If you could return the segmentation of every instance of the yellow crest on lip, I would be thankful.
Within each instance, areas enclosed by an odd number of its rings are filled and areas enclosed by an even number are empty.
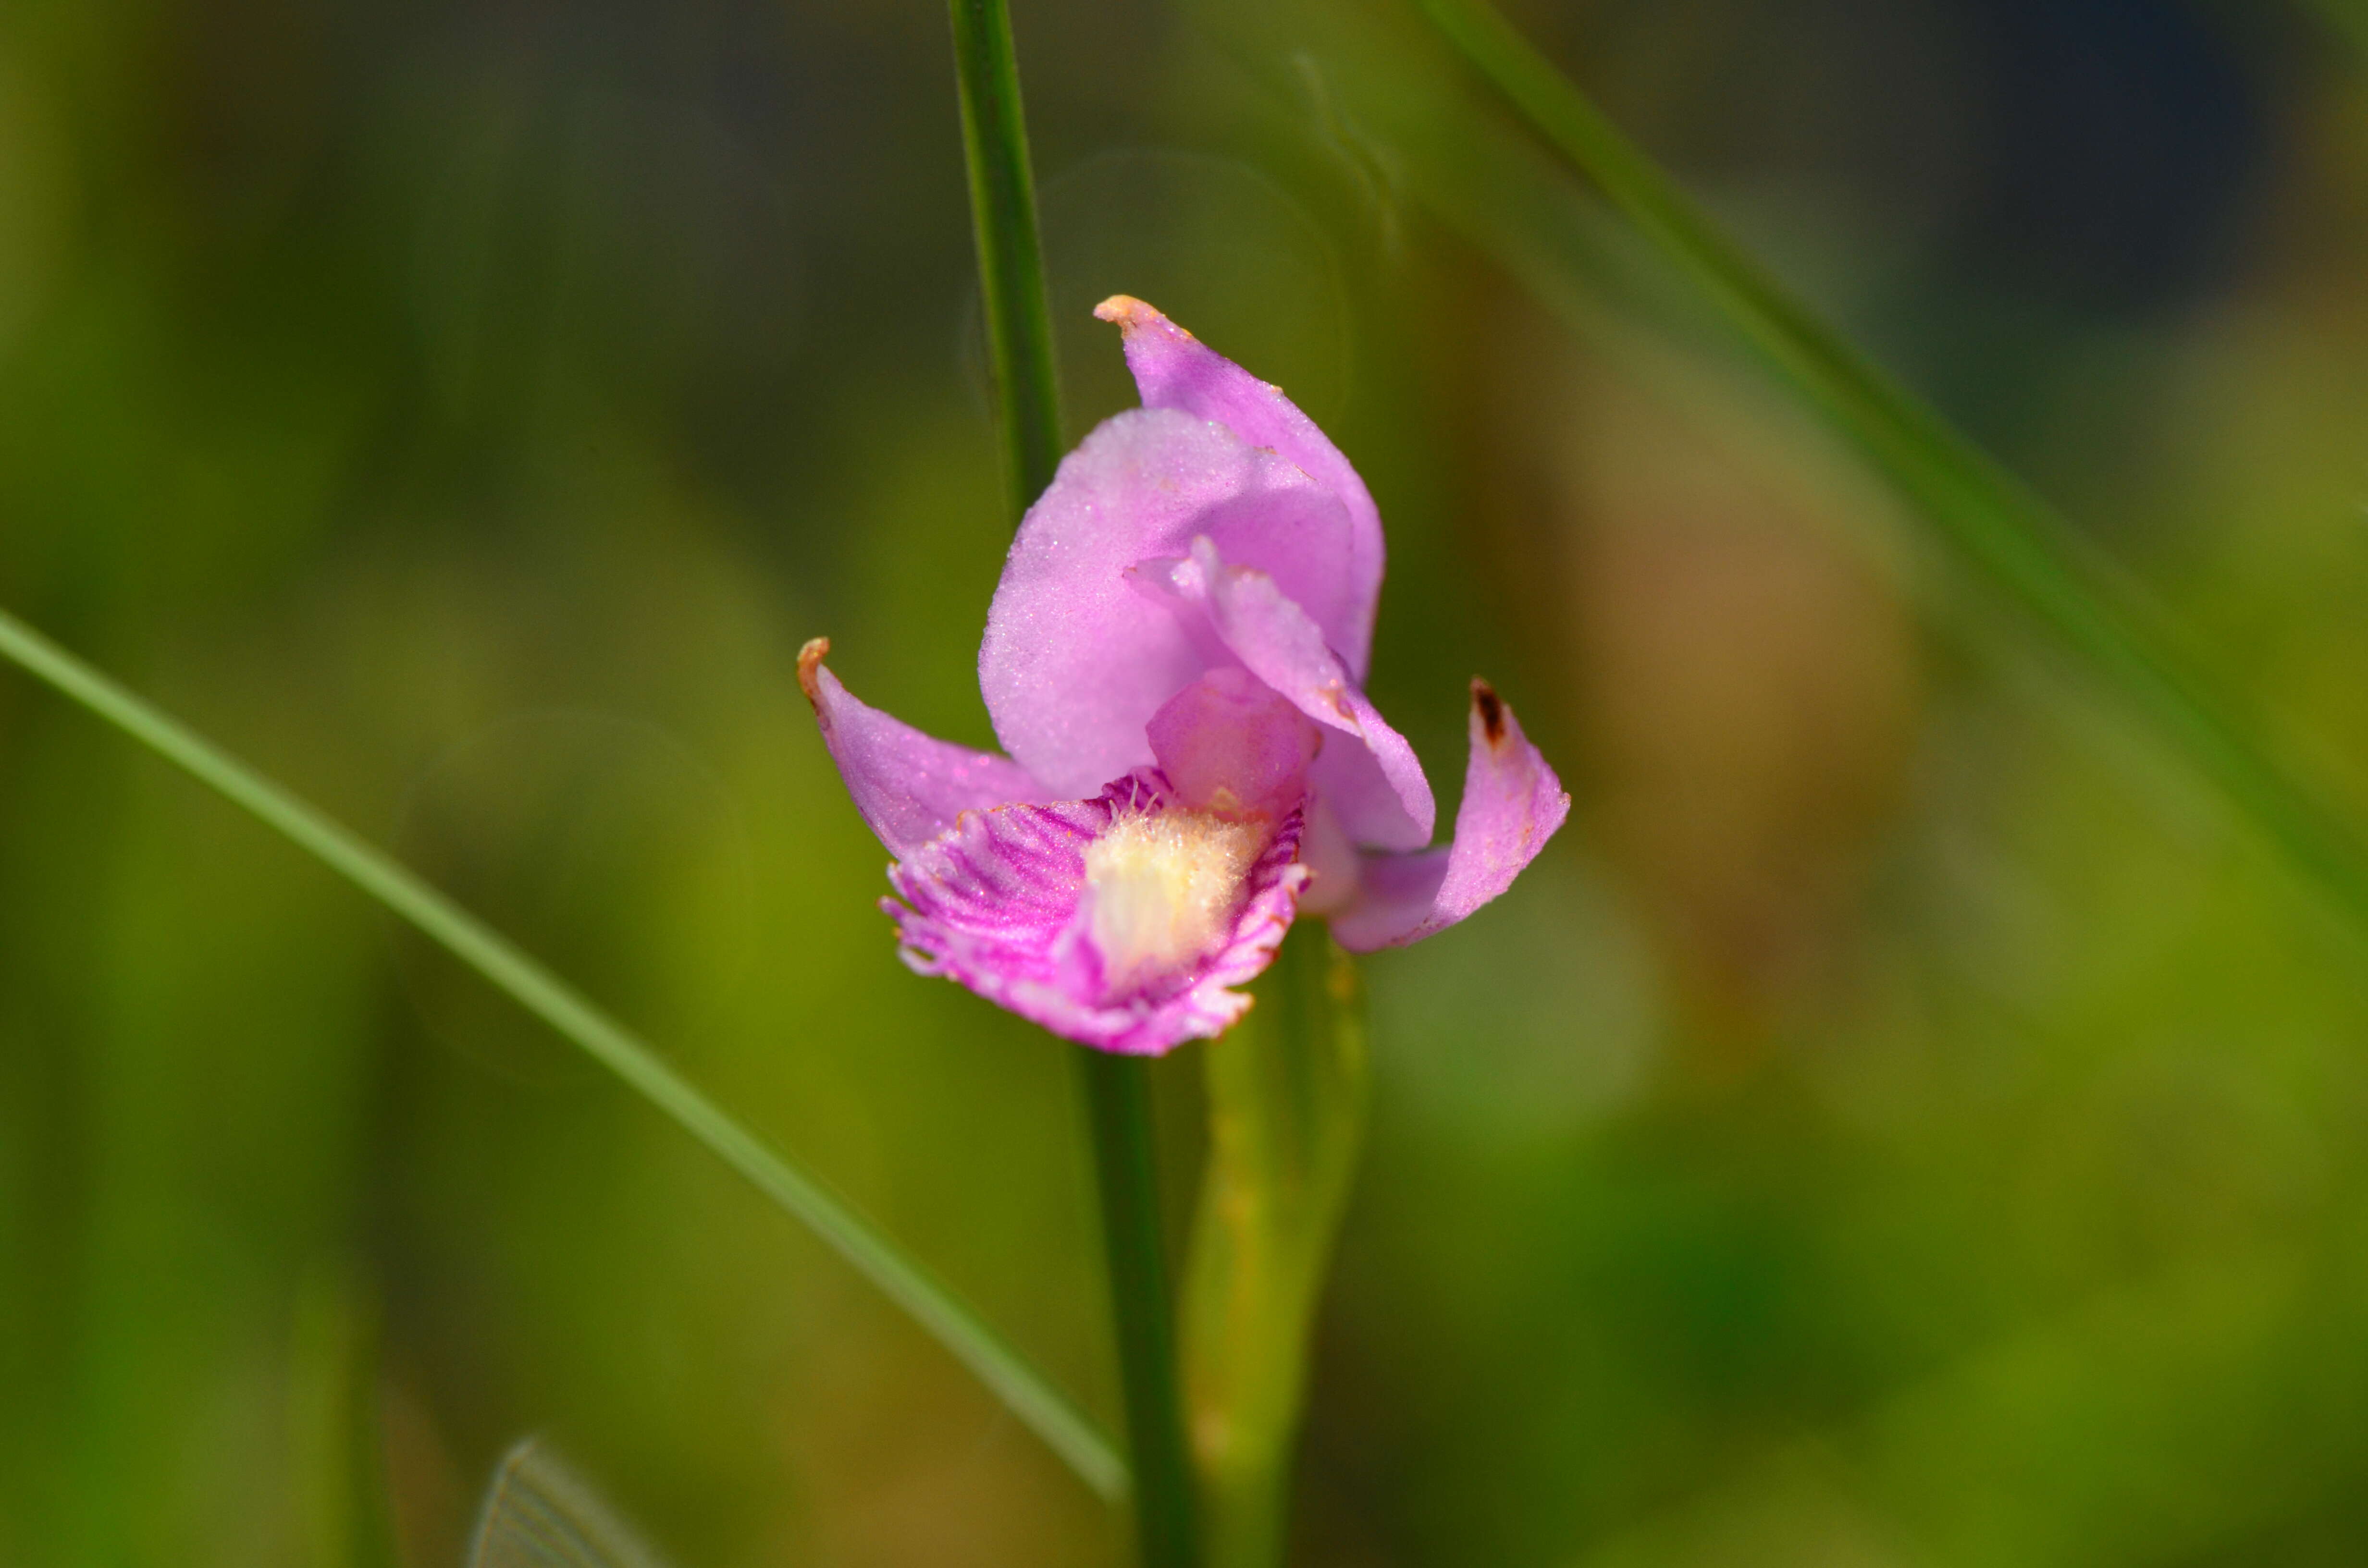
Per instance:
[[[1121,815],[1084,852],[1088,915],[1087,930],[1102,960],[1105,981],[1116,991],[1153,978],[1186,970],[1224,945],[1246,893],[1247,877],[1269,835],[1269,824],[1258,820],[1233,820],[1212,812],[1175,809]]]

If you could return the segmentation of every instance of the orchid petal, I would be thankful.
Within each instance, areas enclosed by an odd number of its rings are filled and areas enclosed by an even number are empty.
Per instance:
[[[1470,727],[1471,747],[1464,793],[1451,846],[1414,855],[1369,855],[1364,858],[1358,900],[1331,921],[1335,937],[1349,950],[1365,951],[1410,943],[1453,925],[1504,892],[1566,819],[1571,799],[1540,753],[1526,738],[1509,707],[1483,681],[1474,680]]]
[[[1181,554],[1195,535],[1209,535],[1235,559],[1269,572],[1288,594],[1337,616],[1346,590],[1338,572],[1350,524],[1342,504],[1291,462],[1253,448],[1224,427],[1176,410],[1135,410],[1105,422],[1064,460],[1054,481],[1022,521],[992,605],[980,657],[980,683],[997,734],[1013,757],[1062,794],[1079,797],[1153,758],[1144,728],[1161,706],[1209,667],[1209,656],[1174,619],[1128,585],[1123,574],[1145,559]]]
[[[1097,317],[1121,326],[1126,358],[1145,408],[1177,409],[1222,424],[1253,447],[1268,449],[1299,468],[1344,505],[1350,525],[1346,553],[1331,574],[1348,591],[1338,614],[1294,591],[1359,682],[1366,674],[1384,557],[1383,534],[1377,507],[1364,483],[1340,451],[1277,387],[1260,381],[1212,349],[1147,303],[1121,294],[1097,307]]]
[[[1147,562],[1138,577],[1187,612],[1202,616],[1214,637],[1255,676],[1318,722],[1350,737],[1356,744],[1327,744],[1308,769],[1311,781],[1351,838],[1362,846],[1395,850],[1417,849],[1429,843],[1436,822],[1436,802],[1417,758],[1406,740],[1381,717],[1307,614],[1264,572],[1226,562],[1212,539],[1196,538],[1188,558]]]
[[[1122,815],[1168,806],[1167,782],[1155,770],[1144,770],[1110,785],[1098,798],[1047,805],[1014,805],[964,814],[954,826],[892,868],[891,881],[906,902],[882,901],[897,923],[906,961],[918,972],[946,977],[1069,1040],[1128,1054],[1160,1054],[1190,1038],[1214,1038],[1247,1009],[1251,998],[1234,990],[1264,971],[1292,921],[1307,870],[1294,862],[1301,822],[1295,812],[1280,825],[1248,869],[1240,906],[1212,951],[1161,984],[1114,991],[1086,938],[1087,850]]]
[[[1015,762],[933,738],[853,698],[822,662],[830,648],[826,638],[805,643],[798,659],[798,679],[815,713],[826,746],[860,814],[893,855],[901,858],[949,828],[963,812],[1015,801],[1042,801],[1056,799]]]

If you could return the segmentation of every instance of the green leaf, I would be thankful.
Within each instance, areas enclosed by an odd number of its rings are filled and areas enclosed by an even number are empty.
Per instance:
[[[1310,1327],[1352,1179],[1368,1106],[1368,1029],[1357,968],[1318,921],[1294,927],[1257,992],[1258,1003],[1247,1020],[1202,1050],[1212,1138],[1191,1246],[1186,1290],[1186,1379],[1196,1464],[1204,1497],[1210,1568],[1277,1568],[1283,1560],[1292,1457],[1304,1398]]]
[[[513,1447],[495,1470],[471,1547],[468,1568],[662,1568],[662,1562],[597,1494],[595,1490],[536,1437],[529,1437]]]
[[[2106,563],[2085,547],[2063,518],[1936,413],[1896,384],[1795,300],[1705,216],[1678,185],[1483,0],[1417,0],[1434,25],[1543,137],[1586,174],[1674,270],[1690,282],[1816,410],[1882,470],[1959,557],[2099,672],[2320,889],[2355,918],[2368,920],[2368,845],[2216,699],[2174,649],[2171,639]]]
[[[807,1171],[744,1127],[665,1062],[652,1049],[561,979],[385,854],[7,614],[0,611],[0,653],[257,817],[438,943],[609,1070],[773,1200],[804,1223],[969,1368],[1097,1492],[1113,1499],[1127,1490],[1126,1464],[1097,1425],[960,1297]]]

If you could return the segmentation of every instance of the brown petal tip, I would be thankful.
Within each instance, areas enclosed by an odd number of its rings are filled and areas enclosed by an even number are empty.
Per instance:
[[[1095,308],[1094,314],[1099,320],[1120,325],[1124,333],[1131,333],[1140,328],[1156,324],[1165,324],[1187,339],[1192,335],[1170,322],[1156,308],[1132,296],[1119,294],[1108,298]]]
[[[819,637],[807,641],[800,650],[797,660],[797,677],[802,690],[810,703],[819,707],[820,699],[816,671],[830,651],[830,640],[826,637]]]
[[[1474,710],[1481,721],[1486,738],[1492,748],[1502,744],[1506,733],[1507,712],[1504,703],[1493,687],[1484,679],[1474,677],[1472,683],[1472,694]]]

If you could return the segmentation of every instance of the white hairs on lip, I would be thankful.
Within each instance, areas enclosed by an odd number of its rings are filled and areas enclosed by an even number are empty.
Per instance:
[[[1269,834],[1260,821],[1235,821],[1207,812],[1173,809],[1120,816],[1085,852],[1089,937],[1102,960],[1105,982],[1114,992],[1189,969],[1224,944],[1247,892],[1247,878]]]

